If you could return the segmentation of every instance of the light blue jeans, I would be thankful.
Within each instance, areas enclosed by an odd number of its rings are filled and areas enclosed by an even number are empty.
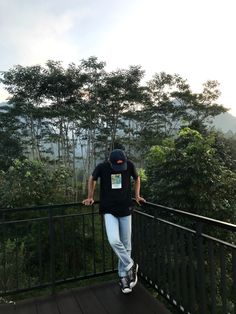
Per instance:
[[[111,214],[104,214],[105,225],[107,234],[108,240],[111,246],[118,258],[118,273],[119,277],[123,277],[127,276],[128,270],[133,266],[134,262],[131,257],[131,244],[132,222],[132,217],[131,215],[123,217],[116,217]]]

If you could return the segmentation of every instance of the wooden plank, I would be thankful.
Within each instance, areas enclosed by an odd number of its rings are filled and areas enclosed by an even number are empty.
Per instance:
[[[131,314],[144,314],[142,313],[149,314],[149,313],[153,314],[153,312],[148,311],[148,307],[145,307],[143,301],[143,299],[137,299],[137,292],[139,288],[138,284],[133,290],[131,293],[127,294],[123,294],[118,284],[115,284],[110,287],[116,298],[117,302],[119,302],[123,304],[128,312]]]
[[[83,313],[79,305],[76,301],[71,291],[61,294],[57,295],[57,300],[58,308],[60,312],[60,314],[83,314]]]
[[[73,294],[83,313],[86,314],[103,314],[107,313],[104,308],[95,295],[89,287],[84,287],[86,288],[81,288],[75,291],[76,290],[73,290]]]
[[[122,300],[117,298],[117,297],[113,292],[111,287],[118,283],[111,282],[113,283],[105,283],[104,285],[100,285],[91,287],[91,289],[94,294],[100,302],[104,308],[106,312],[114,314],[121,314],[119,313],[126,314],[130,314],[129,310],[126,308],[123,298]],[[130,296],[126,295],[123,295],[124,298],[128,298]]]
[[[164,306],[164,305],[157,300],[139,283],[133,288],[133,289],[132,293],[125,295],[120,291],[120,286],[116,285],[111,286],[112,291],[114,292],[117,298],[117,301],[122,302],[129,311],[130,313],[139,314],[147,313],[148,314],[158,313],[163,314],[171,314]]]
[[[137,285],[130,294],[123,294],[117,282],[111,281],[113,282],[100,283],[91,287],[85,287],[71,290],[51,296],[21,301],[17,302],[16,305],[0,305],[0,313],[3,314],[108,314],[144,314],[170,314],[170,312],[166,309],[162,303],[157,300],[139,283]]]
[[[57,304],[56,299],[56,297],[54,296],[44,298],[36,299],[37,311],[38,314],[60,314]]]
[[[146,311],[149,311],[154,313],[167,314],[171,314],[171,312],[167,309],[166,309],[164,305],[153,296],[148,291],[142,284],[138,284],[137,289],[134,288],[134,291],[133,291],[135,298],[141,302],[146,309]]]
[[[35,300],[33,299],[29,300],[27,300],[16,302],[16,314],[37,314],[37,310]]]
[[[13,304],[0,304],[0,313],[3,314],[1,313],[6,314],[15,314],[15,305]]]

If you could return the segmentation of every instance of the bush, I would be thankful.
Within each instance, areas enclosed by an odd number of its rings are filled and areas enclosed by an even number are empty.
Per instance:
[[[146,171],[147,177],[147,185],[149,188],[149,195],[152,201],[203,215],[211,216],[217,219],[235,221],[235,212],[234,207],[236,203],[236,174],[228,168],[225,165],[221,160],[215,147],[215,136],[212,134],[206,137],[202,136],[198,131],[185,128],[178,135],[173,144],[166,146],[167,141],[162,145],[153,147],[150,151],[146,159],[147,167]]]
[[[65,201],[70,197],[72,188],[71,171],[60,165],[55,168],[53,168],[39,161],[31,161],[26,159],[22,161],[18,160],[14,161],[12,166],[5,172],[0,172],[0,192],[2,196],[0,202],[0,207],[22,207],[46,204],[51,204]]]

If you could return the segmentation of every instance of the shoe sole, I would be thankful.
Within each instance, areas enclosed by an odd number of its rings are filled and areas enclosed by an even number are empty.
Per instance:
[[[131,286],[130,288],[128,288],[122,289],[122,287],[120,283],[119,284],[120,288],[123,293],[126,294],[132,292]]]
[[[130,287],[132,288],[135,287],[138,281],[138,274],[137,276],[138,271],[138,267],[139,267],[137,263],[136,265],[136,280],[135,281],[130,283]]]
[[[132,292],[132,290],[133,289],[129,288],[122,289],[120,284],[119,283],[122,293],[127,294]]]
[[[132,292],[132,289],[122,290],[121,288],[122,293],[127,294]]]

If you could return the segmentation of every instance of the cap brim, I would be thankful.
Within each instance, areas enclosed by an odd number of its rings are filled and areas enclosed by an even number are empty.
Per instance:
[[[114,164],[116,165],[112,164],[111,165],[113,170],[118,171],[116,172],[123,171],[127,170],[127,162],[122,163],[124,164]]]

